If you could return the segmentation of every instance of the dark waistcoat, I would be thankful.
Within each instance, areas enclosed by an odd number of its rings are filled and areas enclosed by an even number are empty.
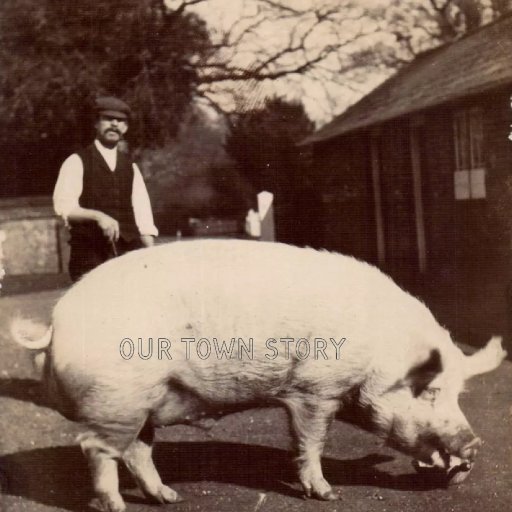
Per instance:
[[[135,222],[131,198],[134,174],[132,162],[129,156],[124,153],[118,151],[115,171],[111,171],[104,159],[93,143],[77,153],[83,162],[83,190],[79,200],[81,207],[100,211],[112,217],[118,221],[120,226],[120,236],[129,242],[140,235]],[[78,240],[86,238],[104,239],[102,232],[96,222],[92,221],[72,222],[71,227],[72,240]]]

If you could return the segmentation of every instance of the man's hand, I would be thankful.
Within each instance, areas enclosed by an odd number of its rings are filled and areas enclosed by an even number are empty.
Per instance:
[[[120,233],[119,224],[115,219],[106,214],[102,213],[98,216],[97,222],[105,237],[111,242],[116,242],[119,238]]]
[[[150,247],[154,246],[154,237],[151,235],[141,235],[140,237],[141,243],[142,243],[144,247]]]

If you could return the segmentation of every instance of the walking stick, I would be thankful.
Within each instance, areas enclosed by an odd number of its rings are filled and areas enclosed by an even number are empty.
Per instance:
[[[112,239],[111,244],[112,249],[114,256],[114,257],[118,257],[118,253],[115,241],[113,240]]]

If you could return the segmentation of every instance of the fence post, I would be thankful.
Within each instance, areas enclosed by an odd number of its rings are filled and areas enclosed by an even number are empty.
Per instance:
[[[257,194],[258,206],[258,210],[261,222],[261,234],[260,241],[268,241],[275,242],[275,235],[274,212],[273,201],[274,197],[272,193],[264,191]]]

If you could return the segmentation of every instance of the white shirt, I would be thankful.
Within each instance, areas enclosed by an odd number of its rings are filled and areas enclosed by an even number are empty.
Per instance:
[[[83,162],[77,153],[71,155],[65,160],[60,169],[53,196],[54,209],[57,215],[61,216],[67,224],[67,219],[71,211],[80,206],[79,199],[83,190]],[[134,162],[133,167],[134,174],[131,200],[136,224],[141,235],[149,235],[158,236],[158,231],[154,224],[150,200],[143,178],[138,166]],[[110,169],[114,173],[117,161],[117,148],[110,149],[105,147],[95,139],[94,143]]]

